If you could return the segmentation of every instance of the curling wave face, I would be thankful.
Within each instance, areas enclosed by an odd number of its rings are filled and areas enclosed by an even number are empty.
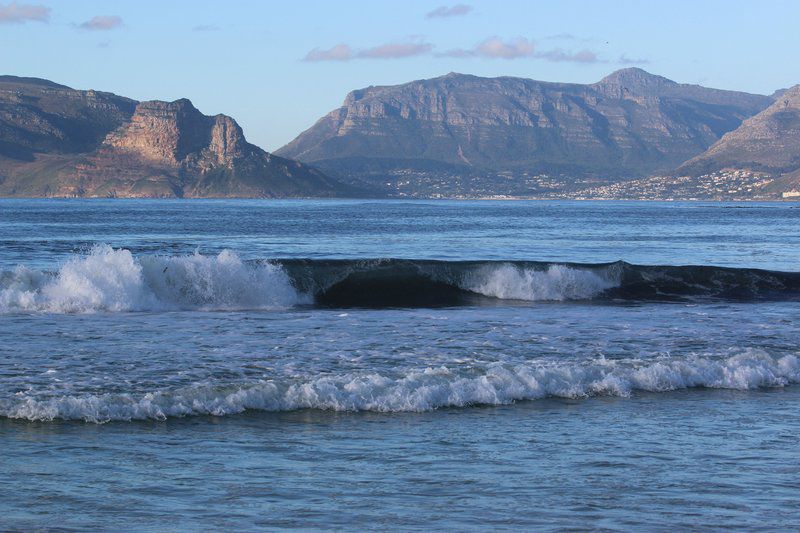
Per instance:
[[[115,393],[45,397],[29,394],[20,394],[10,398],[0,398],[0,417],[45,421],[58,419],[87,421],[96,423],[204,415],[222,416],[240,413],[246,410],[277,411],[308,409],[343,411],[405,412],[478,405],[501,405],[550,397],[581,398],[601,395],[626,397],[635,391],[660,392],[699,387],[721,389],[749,390],[764,387],[780,387],[800,382],[800,362],[794,354],[775,358],[760,350],[747,350],[730,357],[697,357],[663,358],[648,362],[637,359],[615,360],[597,359],[581,363],[495,363],[467,370],[443,366],[390,373],[364,372],[289,380],[272,380],[225,384],[202,383],[173,390],[157,390],[143,394]]]
[[[639,266],[621,262],[601,264],[568,264],[504,261],[438,261],[387,259],[365,260],[314,260],[292,259],[264,261],[243,261],[232,251],[223,251],[217,255],[135,256],[128,250],[98,245],[85,255],[73,257],[52,273],[20,266],[0,274],[0,313],[37,312],[64,313],[191,310],[285,309],[304,304],[331,307],[425,307],[471,305],[495,305],[501,301],[666,301],[698,298],[795,300],[800,298],[800,273],[699,266]]]

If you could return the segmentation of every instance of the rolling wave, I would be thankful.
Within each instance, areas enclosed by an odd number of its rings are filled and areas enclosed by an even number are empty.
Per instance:
[[[244,261],[228,250],[212,256],[198,254],[178,256],[134,255],[128,250],[99,245],[85,255],[73,257],[52,273],[22,266],[0,273],[0,313],[37,312],[64,313],[191,310],[283,309],[307,305],[330,307],[423,307],[473,305],[496,305],[503,302],[587,301],[602,302],[639,301],[682,301],[704,299],[741,300],[800,300],[800,273],[702,266],[640,266],[621,262],[598,264],[578,264],[508,261],[444,261],[392,259],[359,260],[318,260],[290,259],[263,261]]]
[[[800,383],[800,360],[792,354],[775,359],[762,350],[748,350],[727,358],[701,357],[663,358],[648,362],[637,359],[615,360],[596,359],[582,363],[538,364],[533,363],[515,364],[496,363],[470,370],[443,367],[407,370],[390,374],[371,372],[328,375],[290,381],[262,381],[222,385],[204,383],[172,390],[158,390],[146,393],[116,393],[37,397],[33,391],[0,400],[0,417],[35,421],[78,420],[97,423],[204,415],[225,416],[250,410],[281,411],[308,409],[343,411],[409,412],[480,405],[502,405],[551,397],[564,398],[583,398],[604,395],[626,397],[635,392],[663,392],[691,388],[748,390],[767,387],[780,387]]]

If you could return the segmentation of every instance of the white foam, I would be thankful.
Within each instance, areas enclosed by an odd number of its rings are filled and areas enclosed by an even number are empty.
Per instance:
[[[495,266],[488,266],[477,270],[465,278],[461,285],[463,289],[496,298],[532,301],[558,301],[591,299],[606,290],[620,285],[619,274],[612,269],[599,273],[586,269],[580,269],[562,265],[552,265],[546,271],[519,267],[509,264]]]
[[[279,411],[305,409],[390,412],[423,411],[446,407],[461,407],[475,405],[499,405],[548,397],[577,398],[606,395],[627,397],[635,391],[660,392],[697,387],[744,390],[766,387],[781,387],[800,382],[800,360],[792,354],[775,359],[761,350],[749,350],[728,358],[703,357],[665,358],[650,362],[635,360],[596,360],[582,364],[525,364],[515,365],[493,364],[483,368],[466,371],[443,367],[411,370],[396,376],[368,373],[329,375],[291,382],[261,381],[238,385],[220,386],[201,384],[172,391],[157,391],[141,395],[128,394],[79,395],[50,398],[37,398],[27,391],[13,399],[0,400],[0,416],[32,420],[73,419],[99,423],[115,420],[158,419],[196,415],[229,415],[249,410]]]
[[[134,257],[129,250],[112,248],[106,245],[96,246],[86,255],[69,259],[54,275],[17,266],[13,272],[4,274],[0,284],[0,313],[19,312],[81,313],[101,311],[115,312],[126,311],[152,311],[190,309],[226,309],[287,308],[303,301],[280,266],[268,263],[246,264],[234,252],[224,251],[215,256],[194,255],[166,257],[158,256]]]

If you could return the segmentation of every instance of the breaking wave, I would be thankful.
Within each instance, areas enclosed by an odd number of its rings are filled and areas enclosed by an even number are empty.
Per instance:
[[[234,253],[226,250],[215,256],[192,255],[182,256],[152,256],[134,257],[130,251],[102,245],[94,247],[87,255],[74,258],[68,261],[55,273],[32,270],[22,266],[0,275],[0,312],[34,311],[56,313],[144,311],[162,311],[188,309],[211,310],[257,308],[284,308],[296,305],[302,301],[284,271],[278,266],[268,263],[246,264]]]
[[[308,409],[343,411],[409,412],[480,405],[501,405],[550,397],[567,398],[583,398],[602,395],[626,397],[637,391],[660,392],[691,388],[705,388],[747,390],[768,387],[781,387],[800,382],[800,361],[793,355],[774,358],[759,350],[749,350],[728,358],[696,357],[666,358],[648,362],[640,360],[595,360],[584,363],[558,364],[495,364],[469,371],[444,367],[411,370],[393,375],[377,373],[355,373],[286,381],[262,381],[231,385],[204,384],[172,390],[162,390],[141,394],[116,393],[38,398],[27,392],[8,399],[0,399],[0,416],[34,421],[79,420],[96,423],[205,415],[225,416],[250,410],[281,411]]]
[[[20,266],[0,274],[0,313],[36,312],[65,313],[191,310],[285,309],[301,305],[332,307],[423,307],[471,305],[495,305],[502,301],[677,301],[705,299],[753,300],[758,299],[800,300],[800,273],[702,266],[639,266],[622,262],[598,264],[577,264],[512,261],[448,261],[385,259],[363,260],[322,260],[288,259],[264,261],[244,261],[227,249],[217,255],[135,256],[128,250],[98,245],[85,255],[73,257],[52,273]]]

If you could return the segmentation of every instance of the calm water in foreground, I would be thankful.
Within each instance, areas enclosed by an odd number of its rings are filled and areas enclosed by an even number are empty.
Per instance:
[[[206,201],[112,201],[0,200],[0,528],[147,528],[152,529],[288,527],[403,529],[709,527],[800,528],[800,210],[788,203],[758,204],[531,202]]]

